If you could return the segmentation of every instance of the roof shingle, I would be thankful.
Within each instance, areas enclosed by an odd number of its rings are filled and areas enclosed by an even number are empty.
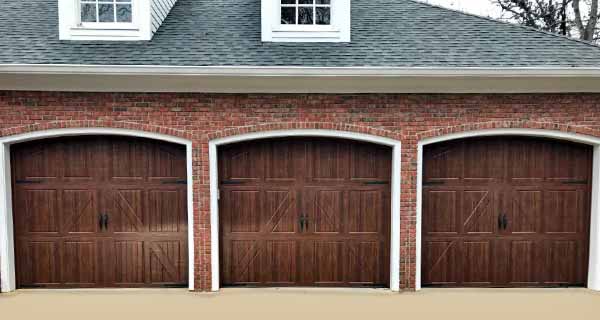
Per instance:
[[[392,67],[600,67],[600,47],[590,44],[526,28],[433,6],[410,0],[352,0],[352,43],[261,43],[260,0],[179,0],[152,40],[147,42],[94,42],[62,41],[58,39],[57,0],[0,1],[0,64],[61,64],[128,65],[217,66]]]

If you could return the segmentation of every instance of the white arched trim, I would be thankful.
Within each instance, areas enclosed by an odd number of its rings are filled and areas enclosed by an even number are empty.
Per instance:
[[[270,138],[293,137],[325,137],[338,138],[361,141],[388,146],[393,149],[391,188],[391,226],[390,259],[390,290],[399,292],[400,266],[400,213],[401,147],[401,141],[365,134],[334,130],[312,129],[293,129],[251,133],[216,139],[209,142],[210,186],[211,198],[210,202],[211,240],[211,253],[212,291],[218,291],[220,287],[219,250],[219,241],[218,172],[217,150],[218,146],[246,141]]]
[[[192,141],[167,135],[127,129],[107,128],[66,128],[37,131],[0,138],[0,268],[1,292],[10,292],[16,289],[12,211],[10,155],[10,146],[18,143],[41,139],[70,136],[103,135],[138,137],[168,142],[186,146],[187,180],[188,231],[188,257],[189,289],[194,291],[194,244],[193,198]]]
[[[417,216],[416,245],[416,281],[415,286],[417,290],[421,290],[421,276],[422,206],[422,185],[423,163],[423,152],[424,146],[446,141],[473,137],[494,136],[525,136],[542,137],[568,141],[585,144],[593,146],[593,159],[592,192],[589,258],[588,287],[590,289],[600,291],[600,138],[577,134],[557,131],[538,129],[485,129],[451,134],[422,140],[418,145],[417,191]]]

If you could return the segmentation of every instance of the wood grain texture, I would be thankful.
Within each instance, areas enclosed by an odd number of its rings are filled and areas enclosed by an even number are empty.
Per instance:
[[[387,286],[389,281],[390,200],[391,152],[389,148],[363,143],[332,139],[310,138],[290,138],[248,142],[222,147],[219,151],[220,210],[221,214],[221,285],[282,286]]]
[[[24,143],[12,147],[12,151],[17,280],[19,288],[30,287],[74,288],[81,287],[128,287],[183,286],[187,284],[187,219],[186,184],[173,182],[186,180],[185,150],[180,147],[143,139],[92,136],[63,138]],[[106,219],[105,225],[101,219],[104,215]]]
[[[592,148],[584,145],[538,138],[510,137],[489,137],[446,142],[429,146],[424,150],[423,215],[423,256],[422,273],[424,286],[550,287],[555,286],[584,286],[587,280],[587,270],[591,189]]]

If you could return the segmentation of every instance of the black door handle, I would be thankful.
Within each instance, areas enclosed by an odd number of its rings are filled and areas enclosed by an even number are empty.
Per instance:
[[[103,224],[104,226],[104,230],[108,230],[108,228],[109,216],[106,214],[104,214]]]
[[[508,227],[508,225],[509,221],[508,218],[506,214],[504,214],[502,220],[503,224],[503,228],[505,231]]]
[[[498,229],[501,230],[503,229],[503,215],[501,212],[498,216]]]
[[[302,232],[304,228],[304,216],[302,215],[300,215],[299,220],[300,228],[300,232]]]

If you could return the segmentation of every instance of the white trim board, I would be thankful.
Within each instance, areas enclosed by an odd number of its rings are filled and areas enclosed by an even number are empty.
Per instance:
[[[422,140],[418,144],[417,190],[416,235],[416,269],[415,286],[416,290],[421,290],[422,234],[422,186],[423,164],[423,148],[428,145],[446,141],[475,137],[492,136],[523,136],[542,137],[568,141],[585,144],[593,146],[593,163],[591,217],[589,256],[588,283],[588,288],[596,291],[600,291],[600,138],[591,137],[579,134],[548,130],[536,129],[487,129],[451,134]]]
[[[239,135],[216,139],[209,142],[210,191],[211,252],[211,257],[212,291],[220,291],[219,237],[219,215],[218,196],[219,192],[218,177],[218,147],[224,145],[246,141],[262,139],[288,137],[324,137],[337,138],[367,142],[392,147],[391,207],[390,273],[390,291],[400,291],[400,212],[401,178],[401,141],[365,134],[334,130],[312,129],[295,129],[293,130],[279,130],[263,132],[258,132]]]
[[[461,68],[408,67],[359,67],[231,66],[90,65],[64,64],[0,64],[0,90],[70,91],[77,92],[164,92],[235,93],[555,93],[600,92],[600,68],[522,67],[504,68],[465,67]]]
[[[4,174],[0,178],[0,273],[1,285],[0,292],[10,292],[16,290],[13,227],[12,219],[13,215],[12,210],[10,157],[10,146],[14,144],[41,139],[69,136],[104,135],[138,137],[168,142],[182,145],[186,147],[187,178],[188,236],[188,256],[189,290],[194,290],[194,239],[193,198],[192,141],[166,135],[126,129],[100,128],[74,128],[72,129],[56,129],[39,131],[0,138],[0,174]]]

